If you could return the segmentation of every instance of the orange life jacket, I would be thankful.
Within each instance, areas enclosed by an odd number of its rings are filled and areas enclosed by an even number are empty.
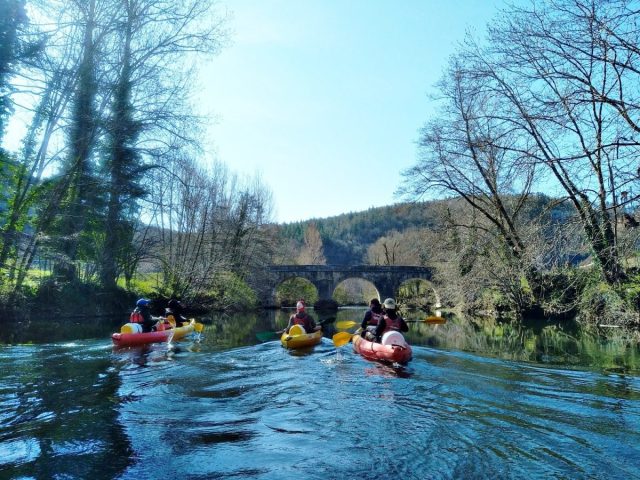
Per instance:
[[[313,328],[310,317],[304,312],[303,314],[302,312],[302,317],[300,317],[296,314],[292,315],[293,321],[292,325],[302,325],[307,333],[312,333]]]
[[[138,323],[142,324],[144,321],[144,319],[140,311],[136,308],[130,315],[130,322],[133,323]]]

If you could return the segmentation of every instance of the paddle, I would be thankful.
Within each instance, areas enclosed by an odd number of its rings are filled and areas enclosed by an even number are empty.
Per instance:
[[[405,320],[406,323],[417,323],[436,324],[445,324],[446,322],[446,318],[439,316],[429,316],[423,320]]]
[[[354,334],[352,334],[348,332],[339,332],[335,334],[334,334],[332,338],[333,343],[336,347],[340,347],[350,342]]]
[[[415,323],[438,324],[442,324],[446,323],[446,319],[442,317],[436,316],[430,316],[426,318],[421,320],[405,320],[406,323]],[[337,329],[348,329],[358,325],[360,325],[360,323],[353,321],[339,321],[334,324]]]
[[[274,337],[282,335],[282,334],[286,330],[282,329],[284,330],[274,331],[270,331],[258,332],[256,333],[256,337],[261,341],[265,342],[273,339]]]
[[[354,334],[347,332],[339,332],[332,336],[333,343],[336,347],[340,347],[350,342]],[[406,323],[415,323],[438,324],[442,324],[446,323],[446,319],[438,316],[430,316],[421,320],[405,320]],[[346,320],[348,321],[339,321],[334,324],[337,329],[348,329],[360,324],[358,322]]]

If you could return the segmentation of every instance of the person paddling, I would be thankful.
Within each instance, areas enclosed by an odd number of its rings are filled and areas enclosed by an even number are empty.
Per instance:
[[[386,298],[383,304],[385,314],[379,322],[375,332],[375,337],[377,342],[380,342],[384,333],[391,330],[402,332],[406,332],[409,330],[407,324],[402,317],[398,314],[395,300],[392,298]]]
[[[159,320],[163,320],[162,317],[152,317],[150,309],[150,300],[142,298],[136,302],[136,306],[130,317],[130,321],[133,323],[137,323],[141,324],[143,333],[146,332],[150,332],[155,329],[155,325]]]
[[[173,298],[168,301],[167,307],[165,311],[166,318],[166,322],[170,324],[173,327],[179,327],[183,325],[183,322],[188,322],[187,318],[182,315],[184,308],[182,304],[179,300]]]
[[[306,333],[311,333],[315,331],[320,328],[316,326],[315,320],[305,311],[305,303],[302,299],[297,302],[296,307],[297,312],[289,318],[289,322],[285,330],[286,333],[289,333],[290,328],[294,325],[299,325],[304,328]]]
[[[381,303],[378,298],[372,298],[369,305],[370,309],[366,312],[361,325],[361,337],[371,341],[375,341],[375,331],[384,314]]]

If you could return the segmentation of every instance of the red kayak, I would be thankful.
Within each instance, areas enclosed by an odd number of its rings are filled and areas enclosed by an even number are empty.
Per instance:
[[[381,343],[371,342],[356,334],[352,339],[354,351],[368,359],[403,364],[411,360],[412,356],[412,350],[410,346],[406,341],[401,333],[396,331],[390,331],[382,335]]]
[[[156,343],[169,342],[180,339],[195,330],[196,326],[200,326],[203,324],[197,324],[193,319],[187,324],[182,326],[161,331],[157,331],[141,333],[134,332],[130,333],[113,333],[112,338],[113,344],[118,347],[122,347],[135,346],[152,343]]]

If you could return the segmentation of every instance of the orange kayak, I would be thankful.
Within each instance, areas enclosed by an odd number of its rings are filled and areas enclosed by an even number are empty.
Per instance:
[[[412,349],[400,332],[391,331],[383,334],[381,343],[371,342],[363,338],[359,335],[354,335],[352,340],[354,351],[368,359],[396,363],[406,363],[412,359]]]

